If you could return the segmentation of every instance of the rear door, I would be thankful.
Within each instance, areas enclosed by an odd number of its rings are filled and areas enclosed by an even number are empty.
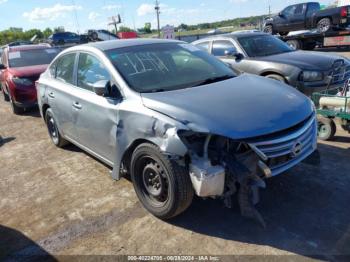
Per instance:
[[[121,96],[113,96],[113,92],[119,94],[119,92],[114,92],[117,88],[109,72],[101,61],[95,56],[93,54],[82,52],[79,56],[77,71],[77,86],[76,91],[78,95],[73,102],[76,106],[77,116],[76,126],[79,137],[78,142],[92,152],[112,163],[115,155],[117,118],[117,113]],[[101,80],[110,81],[110,91],[108,97],[98,96],[93,90],[93,85]]]
[[[76,61],[77,55],[76,53],[69,53],[64,55],[57,60],[51,65],[50,69],[50,73],[52,80],[50,84],[46,88],[47,95],[49,102],[54,114],[55,119],[57,122],[61,133],[67,138],[72,140],[76,140],[78,136],[74,125],[75,119],[74,113],[72,107],[74,99],[74,85],[76,80],[74,76],[75,65]]]

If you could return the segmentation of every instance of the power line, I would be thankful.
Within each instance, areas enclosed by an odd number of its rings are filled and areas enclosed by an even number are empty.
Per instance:
[[[71,0],[72,4],[74,7],[73,9],[75,21],[76,23],[76,28],[78,33],[80,33],[79,30],[80,32],[80,27],[78,19],[77,8],[77,4],[76,6],[75,0]]]

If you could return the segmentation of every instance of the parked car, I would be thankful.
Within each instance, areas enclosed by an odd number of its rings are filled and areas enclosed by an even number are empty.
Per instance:
[[[55,33],[48,38],[48,40],[49,44],[54,45],[76,44],[80,44],[82,41],[81,36],[75,33],[69,32],[57,32],[59,33]]]
[[[264,32],[272,34],[278,33],[281,35],[287,35],[291,31],[317,28],[319,32],[323,33],[335,28],[345,28],[349,26],[350,20],[350,6],[345,6],[325,9],[321,10],[319,2],[308,2],[299,4],[291,5],[287,7],[277,15],[266,19],[264,26]]]
[[[180,41],[142,39],[132,40],[98,42],[69,48],[62,52],[39,79],[37,89],[40,111],[47,125],[50,137],[56,146],[62,147],[69,141],[112,167],[114,180],[130,173],[137,196],[145,208],[157,217],[165,219],[178,215],[189,206],[195,193],[201,197],[222,197],[229,203],[233,194],[237,192],[236,183],[240,184],[240,206],[244,215],[257,218],[251,203],[255,203],[257,188],[265,185],[263,179],[278,175],[299,163],[315,151],[317,130],[314,108],[310,100],[299,92],[285,84],[260,77],[246,74],[237,77],[223,62],[191,45]]]
[[[212,54],[241,72],[251,73],[280,81],[289,84],[309,96],[314,92],[319,92],[328,88],[335,88],[344,86],[345,82],[350,76],[350,63],[348,59],[336,55],[318,52],[295,50],[276,37],[265,33],[249,32],[237,32],[203,39],[193,42],[194,45]]]
[[[58,49],[49,47],[46,45],[21,45],[23,46],[7,47],[3,50],[0,68],[0,78],[3,96],[5,101],[10,101],[13,111],[16,115],[22,113],[24,109],[32,107],[37,104],[37,97],[35,85],[35,81],[39,78],[40,74],[45,71],[47,67],[53,59],[59,52]]]

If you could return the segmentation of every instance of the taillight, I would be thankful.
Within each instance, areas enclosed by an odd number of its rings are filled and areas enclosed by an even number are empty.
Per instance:
[[[348,11],[347,12],[347,7],[342,7],[341,10],[341,17],[347,17]]]

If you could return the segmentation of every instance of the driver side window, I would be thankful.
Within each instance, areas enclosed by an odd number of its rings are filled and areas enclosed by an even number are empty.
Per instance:
[[[78,87],[82,88],[89,91],[94,91],[93,89],[93,85],[97,82],[103,80],[111,81],[111,78],[109,73],[103,64],[95,57],[89,54],[83,53],[82,52],[79,56],[78,71],[78,78],[77,76],[78,83]]]

